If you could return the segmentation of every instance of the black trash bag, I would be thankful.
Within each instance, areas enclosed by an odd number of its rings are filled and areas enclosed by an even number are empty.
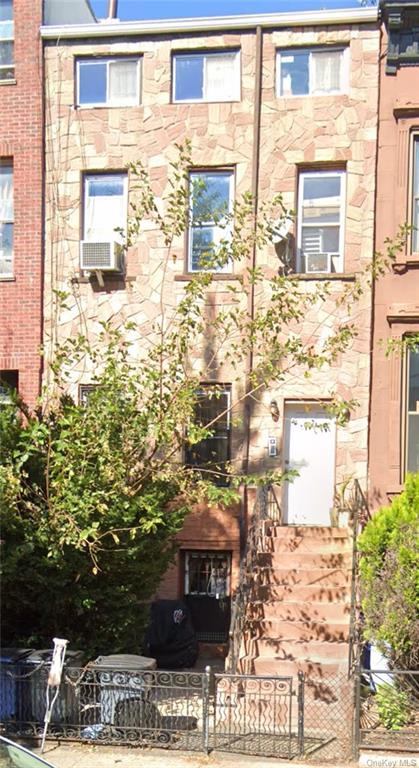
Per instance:
[[[156,659],[158,669],[178,669],[195,666],[198,655],[198,642],[192,624],[189,609],[181,600],[159,600],[152,603],[150,615],[150,623],[146,633],[145,642],[145,651],[147,655]]]

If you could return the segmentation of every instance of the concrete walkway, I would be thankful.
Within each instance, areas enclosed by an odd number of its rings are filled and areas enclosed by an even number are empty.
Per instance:
[[[43,757],[58,768],[273,768],[279,766],[294,768],[307,768],[307,764],[303,765],[296,763],[270,758],[256,757],[236,754],[214,753],[210,755],[187,753],[155,749],[144,749],[125,747],[111,747],[87,745],[65,745],[57,746],[47,743]],[[337,764],[333,762],[333,768],[341,768]],[[349,764],[345,764],[342,768],[348,768]],[[319,764],[315,768],[322,768]],[[330,763],[326,768],[331,768]]]

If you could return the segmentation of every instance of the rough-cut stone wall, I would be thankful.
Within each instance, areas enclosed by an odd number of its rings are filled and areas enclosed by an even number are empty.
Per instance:
[[[240,194],[251,189],[254,134],[256,36],[252,31],[241,34],[181,35],[118,41],[75,41],[48,45],[45,51],[47,87],[47,243],[45,303],[47,346],[78,331],[85,323],[91,334],[98,333],[100,320],[135,320],[144,336],[136,355],[145,354],[152,321],[159,315],[161,290],[165,306],[173,307],[184,292],[186,245],[183,237],[173,242],[172,258],[167,258],[166,277],[162,286],[162,266],[168,256],[160,235],[145,225],[137,243],[127,253],[128,282],[106,282],[106,289],[78,280],[79,241],[81,236],[82,172],[123,169],[128,162],[142,159],[160,196],[168,191],[169,164],[178,155],[173,143],[191,139],[194,167],[232,167],[235,172],[235,194]],[[310,312],[301,332],[314,339],[332,329],[344,314],[335,301],[354,274],[365,267],[372,259],[373,241],[375,151],[377,120],[378,58],[379,32],[370,26],[347,28],[299,28],[264,33],[260,157],[260,201],[282,191],[286,206],[297,208],[297,183],[299,168],[346,167],[345,276],[334,276],[331,298]],[[253,408],[251,439],[251,463],[254,468],[281,466],[282,457],[267,458],[267,435],[274,435],[281,447],[284,400],[326,398],[336,389],[341,396],[354,398],[359,402],[348,425],[337,432],[337,482],[351,474],[366,479],[369,372],[370,299],[366,293],[354,311],[359,334],[339,364],[324,370],[307,380],[295,369],[280,389],[263,392]],[[171,104],[171,56],[176,50],[239,48],[241,52],[241,101],[229,103]],[[349,91],[340,95],[278,98],[275,91],[275,48],[336,43],[349,45]],[[74,108],[74,60],[80,54],[142,54],[142,105],[123,108]],[[224,548],[238,550],[237,516],[225,516]],[[218,275],[211,288],[209,304],[216,305],[228,301],[225,279]],[[272,244],[258,256],[258,263],[273,275],[280,264]],[[57,312],[51,288],[68,289],[71,279],[74,297],[67,300],[68,309]],[[277,423],[272,422],[268,404],[275,397],[282,415]],[[213,538],[211,530],[205,530],[206,540],[190,531],[186,537],[204,545]],[[237,426],[232,444],[239,459],[243,435]],[[89,380],[89,371],[74,371],[74,394],[77,382]],[[306,276],[301,279],[302,290],[316,291],[316,283]],[[231,371],[219,371],[219,381],[234,381]],[[233,389],[233,401],[243,382],[239,382]],[[195,531],[200,531],[199,514]]]

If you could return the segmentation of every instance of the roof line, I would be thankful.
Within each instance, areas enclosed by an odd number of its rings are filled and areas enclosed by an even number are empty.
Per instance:
[[[108,37],[149,35],[155,33],[168,33],[250,29],[258,26],[265,27],[278,27],[320,25],[336,25],[366,23],[376,22],[378,18],[378,7],[363,8],[311,11],[283,13],[238,15],[174,19],[143,20],[129,21],[104,21],[94,24],[41,26],[41,35],[43,39]]]

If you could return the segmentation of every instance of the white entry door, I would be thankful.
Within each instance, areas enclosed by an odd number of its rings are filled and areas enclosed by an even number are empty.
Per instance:
[[[330,511],[333,506],[335,474],[335,443],[336,435],[335,420],[317,404],[294,404],[285,406],[284,465],[284,469],[296,469],[300,474],[292,482],[284,482],[283,502],[284,522],[290,525],[314,525],[331,526]]]

